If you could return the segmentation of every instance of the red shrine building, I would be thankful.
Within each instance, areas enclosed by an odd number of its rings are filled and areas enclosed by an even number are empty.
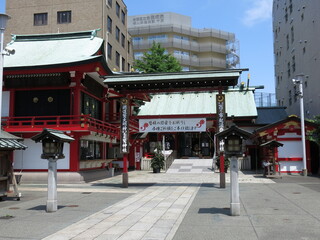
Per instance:
[[[111,161],[108,157],[108,151],[113,145],[119,143],[119,116],[116,101],[107,99],[106,95],[112,95],[112,91],[108,91],[103,82],[102,76],[112,74],[106,62],[103,39],[96,37],[96,30],[83,32],[36,35],[14,35],[12,42],[8,45],[15,50],[15,55],[5,56],[4,63],[4,75],[2,123],[4,130],[23,138],[25,144],[28,148],[24,151],[14,153],[14,169],[23,171],[25,180],[33,178],[35,171],[38,179],[46,179],[47,162],[40,158],[42,147],[29,139],[40,132],[46,127],[63,131],[76,140],[69,144],[65,144],[64,151],[65,159],[59,160],[58,165],[59,177],[60,181],[80,181],[106,177],[106,165]],[[130,122],[130,129],[137,128],[137,124]]]
[[[2,122],[4,130],[24,139],[23,143],[28,149],[13,153],[15,171],[24,171],[24,181],[46,181],[47,173],[47,161],[40,158],[42,147],[30,139],[46,128],[61,130],[76,140],[69,144],[65,144],[64,151],[65,158],[58,161],[58,178],[60,182],[74,182],[89,181],[106,177],[109,172],[107,167],[113,164],[123,169],[124,174],[129,169],[140,169],[140,159],[148,153],[152,153],[162,139],[165,139],[165,148],[172,150],[175,158],[213,158],[216,144],[214,138],[220,127],[220,122],[225,123],[224,128],[234,124],[250,132],[255,132],[258,142],[248,141],[248,156],[253,148],[260,155],[255,160],[257,165],[263,155],[261,144],[273,138],[286,144],[289,150],[298,139],[297,124],[281,122],[274,125],[255,125],[258,114],[254,99],[255,88],[242,85],[237,88],[239,78],[245,69],[236,69],[221,71],[211,71],[147,74],[134,73],[116,74],[109,70],[106,60],[103,39],[96,37],[96,30],[83,32],[35,35],[14,35],[10,47],[15,49],[15,55],[5,56],[4,65],[4,76]],[[272,156],[283,162],[281,172],[299,172],[301,156],[292,154],[288,157],[288,150],[280,150]],[[312,161],[310,160],[307,170],[311,171]],[[310,131],[316,126],[306,124]],[[309,143],[308,151],[313,148]],[[315,156],[308,154],[310,159]]]
[[[281,173],[301,173],[303,166],[303,152],[302,145],[301,124],[301,120],[295,116],[290,116],[281,120],[256,129],[254,132],[255,137],[260,145],[260,152],[259,157],[261,161],[274,161],[279,163]],[[319,149],[316,143],[313,142],[306,138],[306,160],[307,172],[311,174],[318,174],[319,168]],[[309,121],[305,121],[306,136],[310,136],[317,126],[317,125]],[[263,146],[272,141],[276,141],[284,146],[274,149]]]

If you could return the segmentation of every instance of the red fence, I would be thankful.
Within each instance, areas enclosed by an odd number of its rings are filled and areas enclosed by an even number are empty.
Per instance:
[[[99,120],[93,118],[88,115],[68,115],[66,116],[42,116],[20,117],[6,117],[2,118],[2,124],[4,129],[9,132],[15,132],[36,131],[40,130],[44,128],[53,128],[63,130],[83,131],[84,130],[94,131],[103,134],[119,137],[120,132],[119,127],[113,124]]]

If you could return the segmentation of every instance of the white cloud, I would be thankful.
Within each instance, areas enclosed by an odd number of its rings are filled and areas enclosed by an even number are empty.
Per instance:
[[[245,11],[245,15],[243,21],[243,22],[245,25],[250,27],[254,25],[264,21],[270,19],[272,15],[272,0],[251,0],[248,2],[254,6],[251,7]]]

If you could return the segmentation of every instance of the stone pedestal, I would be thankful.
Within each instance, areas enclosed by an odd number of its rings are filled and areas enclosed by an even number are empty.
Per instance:
[[[50,158],[49,160],[48,158],[48,195],[46,209],[47,212],[53,212],[57,211],[57,159]]]
[[[123,182],[123,186],[124,188],[128,188],[128,172],[123,172],[122,177]]]
[[[240,216],[240,204],[239,191],[238,172],[238,158],[234,156],[231,157],[230,166],[230,185],[231,183],[230,190],[230,194],[231,200],[230,204],[231,216]]]

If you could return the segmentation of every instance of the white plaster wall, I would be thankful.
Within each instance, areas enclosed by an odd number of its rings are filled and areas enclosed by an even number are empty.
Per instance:
[[[281,158],[302,158],[303,155],[302,150],[303,152],[302,146],[302,142],[300,141],[280,141],[282,140],[278,141],[284,144],[283,147],[279,147],[278,150],[278,157]]]
[[[1,107],[2,105],[1,112],[1,116],[4,117],[8,117],[9,115],[9,106],[10,96],[10,92],[8,91],[3,91],[2,94],[2,102]]]
[[[281,171],[287,172],[302,171],[303,165],[302,161],[282,161],[280,162],[281,166]]]
[[[24,139],[23,144],[29,147],[25,150],[15,150],[14,153],[14,169],[38,169],[48,169],[48,161],[45,159],[41,159],[42,149],[42,144],[40,143],[35,143],[33,140],[29,139]],[[63,152],[65,156],[65,158],[63,159],[59,159],[57,163],[57,168],[60,169],[69,169],[70,167],[70,144],[65,142]]]

